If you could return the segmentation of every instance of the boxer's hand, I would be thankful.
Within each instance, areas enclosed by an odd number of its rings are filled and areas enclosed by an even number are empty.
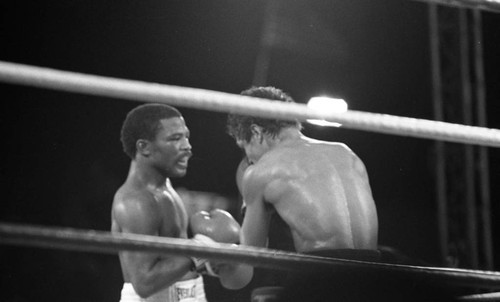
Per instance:
[[[192,232],[196,235],[192,238],[199,243],[207,246],[218,247],[217,242],[237,244],[239,241],[240,226],[232,216],[226,211],[220,209],[216,209],[210,212],[202,211],[193,214],[190,218],[190,225]],[[206,274],[217,277],[219,264],[212,263],[212,264],[205,259],[193,258],[194,266],[199,273]]]
[[[191,259],[193,262],[193,270],[201,274],[204,274],[212,276],[218,276],[218,272],[210,263],[207,259],[202,258],[192,257]],[[220,245],[216,242],[207,236],[200,234],[198,234],[193,237],[194,241],[202,245],[210,247],[219,247]]]

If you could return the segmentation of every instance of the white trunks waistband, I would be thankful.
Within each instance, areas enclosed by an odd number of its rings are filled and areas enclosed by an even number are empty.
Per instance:
[[[207,302],[205,295],[203,279],[200,275],[198,278],[177,282],[171,286],[147,298],[141,298],[135,291],[131,283],[124,283],[121,293],[121,298],[120,302]]]

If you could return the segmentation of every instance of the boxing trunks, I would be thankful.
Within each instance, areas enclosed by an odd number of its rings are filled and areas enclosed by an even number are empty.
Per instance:
[[[431,278],[414,278],[404,277],[382,267],[377,269],[361,266],[340,265],[329,269],[298,273],[289,280],[282,293],[279,301],[293,302],[298,301],[371,301],[398,302],[403,301],[407,302],[446,301],[456,301],[448,289],[435,284]],[[308,252],[308,255],[358,261],[365,261],[375,263],[383,263],[383,254],[377,250],[341,250],[320,251]]]
[[[297,301],[371,301],[368,296],[364,296],[366,284],[370,285],[375,276],[366,272],[353,267],[347,267],[339,265],[339,268],[329,268],[324,270],[290,273],[285,283],[283,291],[280,295],[278,301],[294,302]],[[322,250],[306,252],[307,255],[348,260],[379,262],[381,256],[379,250],[343,249],[334,249],[332,250]]]
[[[171,286],[146,298],[141,298],[135,291],[131,283],[124,283],[121,293],[121,298],[120,302],[207,302],[205,295],[203,279],[200,275],[198,278],[177,282]]]

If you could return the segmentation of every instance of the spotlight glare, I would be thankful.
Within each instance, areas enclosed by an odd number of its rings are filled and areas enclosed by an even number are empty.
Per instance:
[[[344,99],[325,97],[324,95],[319,97],[312,97],[307,104],[307,106],[318,111],[325,112],[338,113],[342,113],[348,111],[348,106]],[[339,123],[331,122],[323,120],[310,119],[306,121],[309,123],[320,126],[339,127],[342,125]]]

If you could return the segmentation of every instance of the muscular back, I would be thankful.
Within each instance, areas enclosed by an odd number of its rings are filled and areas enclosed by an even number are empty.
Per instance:
[[[378,224],[376,211],[364,164],[352,151],[343,144],[318,141],[304,138],[280,145],[267,153],[248,172],[244,180],[247,202],[261,202],[271,204],[291,229],[296,250],[302,252],[323,249],[354,248],[359,249],[376,249]]]

